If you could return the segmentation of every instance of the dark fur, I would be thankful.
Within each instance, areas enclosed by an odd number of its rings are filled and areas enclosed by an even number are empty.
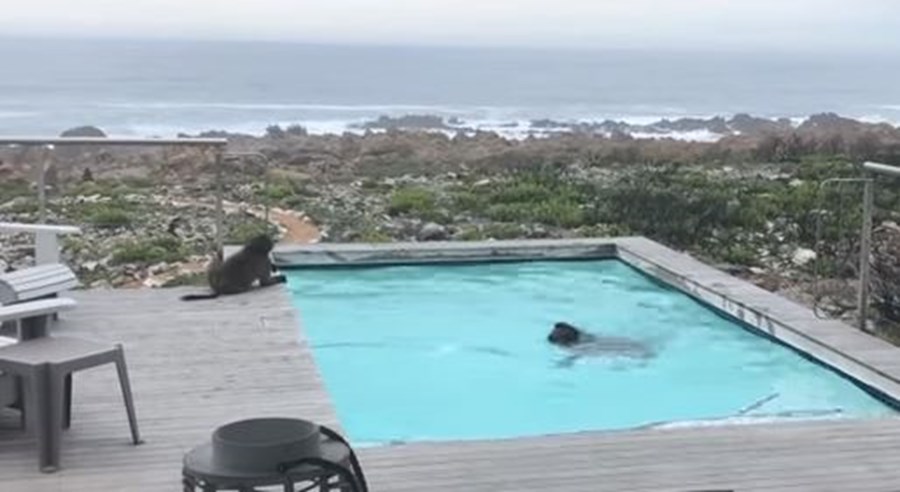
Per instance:
[[[171,235],[175,237],[179,237],[178,231],[178,227],[184,223],[184,218],[178,216],[170,220],[167,228],[167,232]]]
[[[221,252],[208,269],[208,280],[212,292],[208,294],[195,294],[182,296],[182,300],[188,301],[215,298],[221,295],[230,295],[246,292],[253,288],[255,281],[262,287],[283,283],[287,280],[283,275],[271,275],[275,270],[269,256],[274,246],[273,242],[267,235],[261,235],[253,238],[237,253],[222,262]]]
[[[548,337],[548,341],[553,344],[567,347],[577,344],[583,340],[585,334],[577,328],[565,322],[557,322]]]
[[[623,356],[636,359],[649,359],[656,356],[653,348],[644,342],[627,338],[594,334],[586,332],[566,322],[557,322],[547,338],[548,342],[563,348],[571,354],[556,365],[560,367],[569,367],[577,360],[585,356]]]

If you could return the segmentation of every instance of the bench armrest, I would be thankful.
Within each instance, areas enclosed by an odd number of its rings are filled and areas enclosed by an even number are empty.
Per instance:
[[[39,224],[31,224],[7,222],[0,222],[0,231],[5,232],[26,232],[35,234],[35,262],[39,265],[57,263],[60,261],[59,246],[58,236],[68,234],[81,234],[81,228],[74,226]]]
[[[66,298],[57,298],[53,299],[39,300],[3,306],[0,306],[0,322],[11,321],[50,315],[63,311],[74,309],[77,304],[74,299]]]
[[[76,226],[41,224],[34,224],[7,222],[0,222],[0,231],[11,232],[28,232],[32,233],[45,232],[51,232],[59,235],[68,234],[79,234],[82,232],[80,228]]]

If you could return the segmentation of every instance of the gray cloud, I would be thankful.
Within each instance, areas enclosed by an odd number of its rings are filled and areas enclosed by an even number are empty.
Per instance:
[[[887,0],[445,0],[30,0],[4,6],[0,12],[0,33],[35,34],[257,39],[357,43],[388,43],[605,47],[693,47],[900,50],[900,35],[895,25],[900,16],[900,2]]]

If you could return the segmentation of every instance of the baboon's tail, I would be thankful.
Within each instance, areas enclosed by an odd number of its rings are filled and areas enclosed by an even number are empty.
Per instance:
[[[183,295],[181,298],[182,301],[191,301],[198,300],[213,299],[219,297],[219,293],[212,293],[208,294],[193,294]]]

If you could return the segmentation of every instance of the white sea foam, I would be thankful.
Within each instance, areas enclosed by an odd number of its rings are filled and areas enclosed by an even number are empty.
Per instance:
[[[878,124],[886,123],[895,126],[900,124],[900,119],[896,118],[893,118],[878,114],[870,114],[868,115],[863,115],[856,118],[857,120],[865,123]]]
[[[363,134],[366,130],[358,126],[369,119],[363,118],[352,120],[322,120],[276,121],[272,122],[256,121],[228,124],[207,123],[188,125],[172,125],[146,124],[107,128],[108,132],[134,136],[146,136],[169,137],[182,133],[189,134],[197,134],[208,131],[223,131],[257,136],[263,135],[269,126],[277,125],[283,128],[293,125],[302,125],[311,135],[339,135],[344,133]],[[452,125],[448,128],[419,130],[429,132],[442,133],[451,138],[459,133],[471,135],[476,131],[492,132],[504,138],[515,140],[521,140],[529,137],[544,138],[569,132],[569,128],[562,126],[534,128],[528,121],[472,120],[463,120],[460,124]],[[633,139],[656,139],[669,138],[682,141],[715,142],[723,136],[707,130],[696,130],[683,132],[632,132]],[[382,130],[374,129],[376,133]]]
[[[658,133],[638,132],[631,133],[631,137],[638,139],[657,139],[670,138],[675,140],[701,142],[715,142],[723,138],[722,134],[715,133],[708,130],[696,130],[692,131]]]
[[[364,130],[352,127],[353,123],[358,123],[364,120],[347,121],[337,120],[298,121],[252,121],[240,123],[225,124],[207,123],[188,125],[149,124],[108,127],[109,132],[132,136],[173,137],[180,133],[193,135],[210,131],[223,131],[231,133],[259,136],[265,134],[268,127],[275,125],[279,126],[283,129],[293,125],[303,126],[310,134],[317,135],[339,134],[348,133],[363,134]]]

